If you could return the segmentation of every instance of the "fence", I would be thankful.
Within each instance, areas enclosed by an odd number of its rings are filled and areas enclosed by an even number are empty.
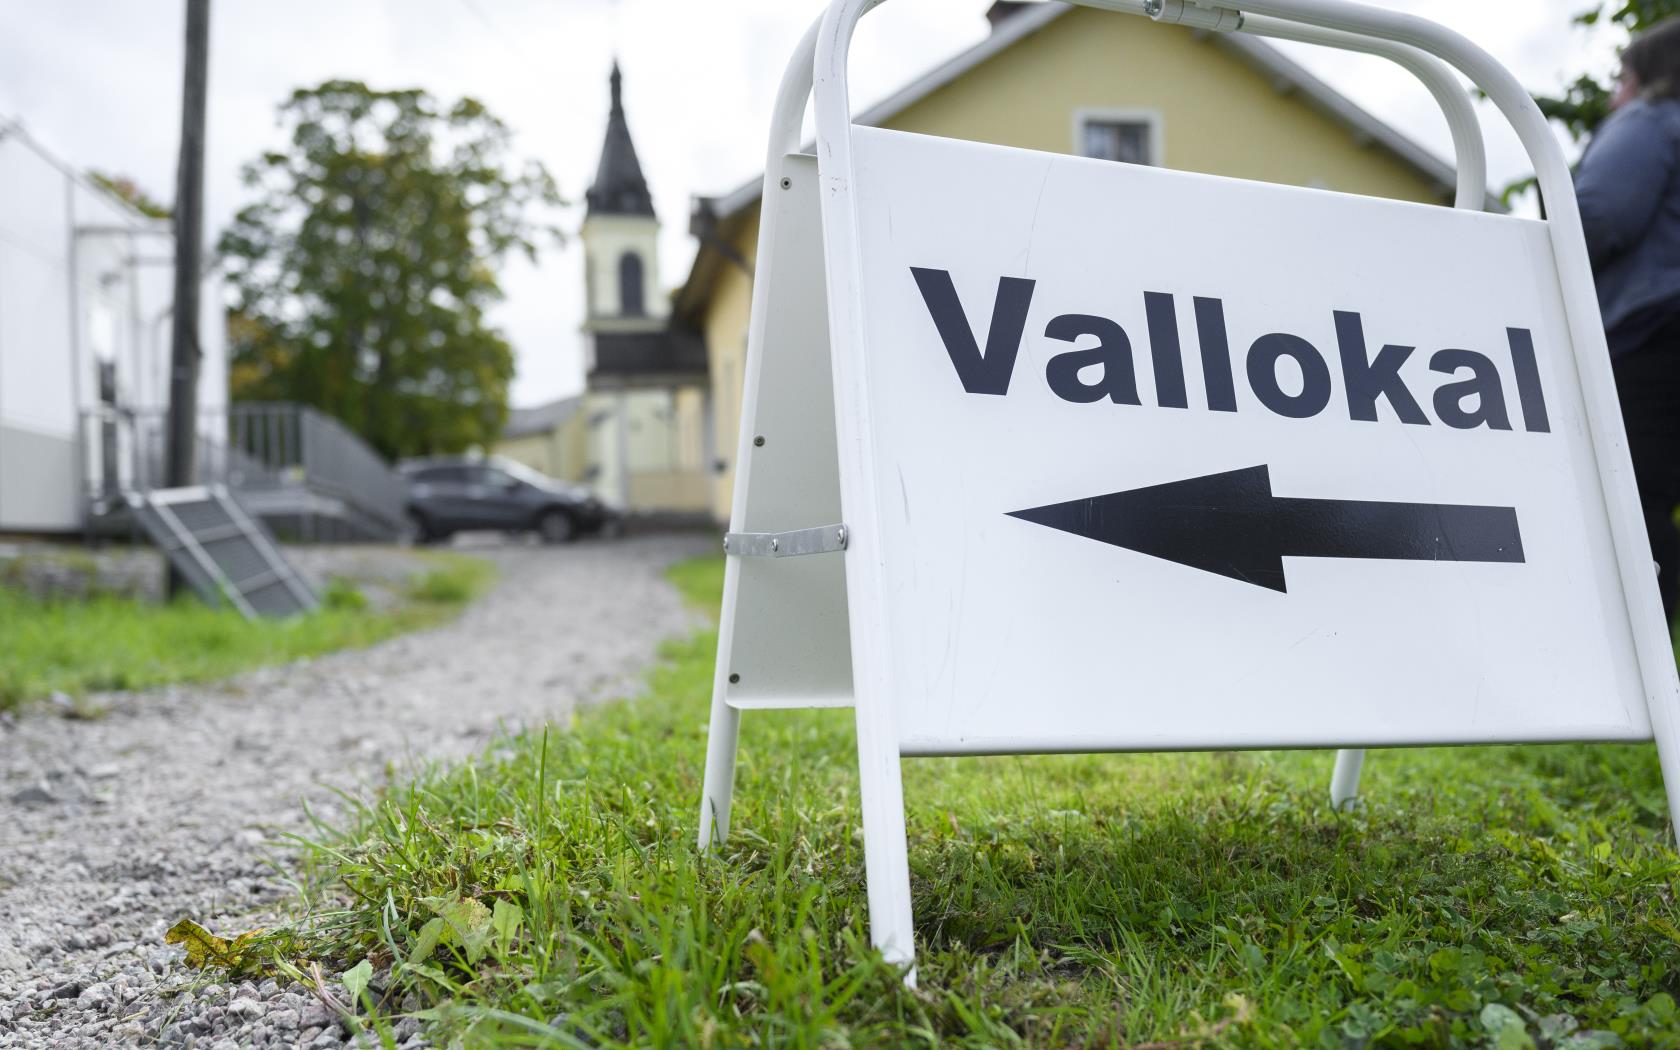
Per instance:
[[[339,518],[365,534],[396,535],[405,525],[406,488],[402,480],[382,458],[338,420],[307,406],[281,402],[240,403],[224,409],[199,411],[194,484],[225,483],[264,517],[295,519],[304,532],[316,518]],[[89,503],[97,515],[120,504],[122,491],[145,491],[166,486],[167,415],[163,410],[128,410],[107,406],[83,413],[83,442]]]

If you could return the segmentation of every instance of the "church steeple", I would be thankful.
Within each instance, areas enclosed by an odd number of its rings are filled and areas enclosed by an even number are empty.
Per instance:
[[[587,303],[586,328],[597,329],[606,326],[618,331],[661,328],[668,308],[660,290],[658,262],[659,224],[626,122],[622,96],[622,74],[615,60],[610,76],[611,104],[603,148],[594,184],[587,190],[587,207],[580,235],[585,254],[585,274]]]
[[[615,59],[610,76],[611,104],[604,143],[594,183],[586,193],[587,214],[604,214],[654,216],[653,204],[626,121],[622,100],[622,74]]]

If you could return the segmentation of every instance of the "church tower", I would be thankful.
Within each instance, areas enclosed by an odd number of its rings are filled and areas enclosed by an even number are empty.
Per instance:
[[[586,309],[582,327],[587,377],[585,409],[589,428],[589,483],[601,498],[632,516],[647,518],[701,517],[708,508],[711,464],[709,374],[704,342],[696,330],[671,327],[669,304],[659,279],[658,240],[659,224],[627,123],[622,95],[622,73],[615,61],[610,76],[611,101],[604,142],[594,182],[586,193],[586,214],[578,237],[583,248]]]
[[[611,103],[603,148],[594,182],[586,194],[587,209],[580,236],[585,255],[587,306],[585,331],[630,331],[662,328],[667,307],[660,292],[657,244],[659,225],[628,127],[622,100],[622,74],[615,60],[610,77]]]

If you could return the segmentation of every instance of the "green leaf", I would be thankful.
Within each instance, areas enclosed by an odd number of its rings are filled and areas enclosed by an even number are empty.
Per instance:
[[[1500,1003],[1488,1003],[1480,1013],[1481,1023],[1492,1038],[1490,1045],[1496,1050],[1535,1050],[1535,1045],[1527,1031],[1525,1022],[1514,1010]]]
[[[423,925],[410,952],[408,961],[412,965],[416,965],[429,958],[436,949],[445,928],[444,920],[440,917],[434,917]]]
[[[340,979],[349,996],[352,1005],[359,1002],[371,978],[372,972],[372,966],[370,960],[364,959],[350,969],[340,974]]]
[[[1615,1033],[1606,1031],[1593,1031],[1573,1035],[1557,1043],[1556,1050],[1612,1050],[1625,1044]]]
[[[498,899],[494,903],[491,923],[499,947],[504,951],[510,947],[523,922],[523,912],[520,906],[509,901]]]
[[[1365,967],[1335,945],[1325,944],[1324,949],[1325,953],[1343,973],[1356,993],[1362,993],[1366,990]]]
[[[425,900],[447,924],[449,929],[466,954],[469,963],[476,963],[485,955],[493,931],[491,910],[475,898],[452,899],[444,898],[429,898]]]

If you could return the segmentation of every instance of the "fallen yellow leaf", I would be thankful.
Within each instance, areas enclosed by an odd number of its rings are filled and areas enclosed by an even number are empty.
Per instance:
[[[230,941],[215,935],[191,919],[181,919],[165,933],[165,943],[182,945],[186,953],[186,962],[189,967],[200,970],[213,965],[235,973],[256,968],[257,962],[253,949],[256,940],[263,931],[257,930],[240,934]]]

